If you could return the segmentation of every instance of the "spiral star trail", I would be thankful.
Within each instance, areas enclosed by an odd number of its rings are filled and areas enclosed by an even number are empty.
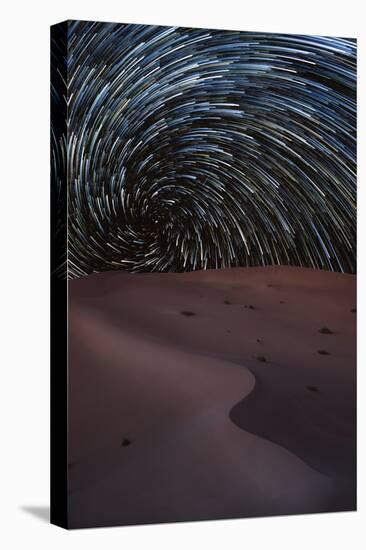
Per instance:
[[[356,272],[356,41],[346,38],[225,31],[188,28],[77,22],[70,22],[68,30],[67,136],[64,141],[67,154],[68,188],[68,265],[70,278],[107,270],[126,270],[134,272],[172,271],[181,272],[201,269],[286,264],[346,272]]]

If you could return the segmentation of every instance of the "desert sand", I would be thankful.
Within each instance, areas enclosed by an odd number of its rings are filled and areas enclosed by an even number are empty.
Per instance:
[[[69,282],[69,524],[70,528],[125,524],[165,522],[354,510],[356,505],[355,472],[356,276],[295,267],[269,267],[202,271],[190,273],[129,274],[120,271],[94,274]]]

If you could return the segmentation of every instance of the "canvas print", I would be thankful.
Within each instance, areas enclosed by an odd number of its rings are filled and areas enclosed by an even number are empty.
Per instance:
[[[356,509],[356,40],[352,38],[76,21],[68,21],[51,27],[52,349],[52,427],[51,520],[58,525],[74,528],[346,511]]]

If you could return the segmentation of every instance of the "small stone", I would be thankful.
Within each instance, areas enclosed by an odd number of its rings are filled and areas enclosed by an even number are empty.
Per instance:
[[[329,334],[334,334],[334,332],[327,327],[322,327],[319,331],[319,333],[324,334],[331,335]]]

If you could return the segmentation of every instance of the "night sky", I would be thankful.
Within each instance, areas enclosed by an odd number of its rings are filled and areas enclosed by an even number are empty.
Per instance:
[[[105,270],[154,271],[188,271],[200,269],[287,264],[345,272],[356,272],[356,41],[346,38],[241,32],[155,26],[70,22],[68,40],[68,134],[65,141],[68,161],[69,238],[69,276],[74,277]]]

